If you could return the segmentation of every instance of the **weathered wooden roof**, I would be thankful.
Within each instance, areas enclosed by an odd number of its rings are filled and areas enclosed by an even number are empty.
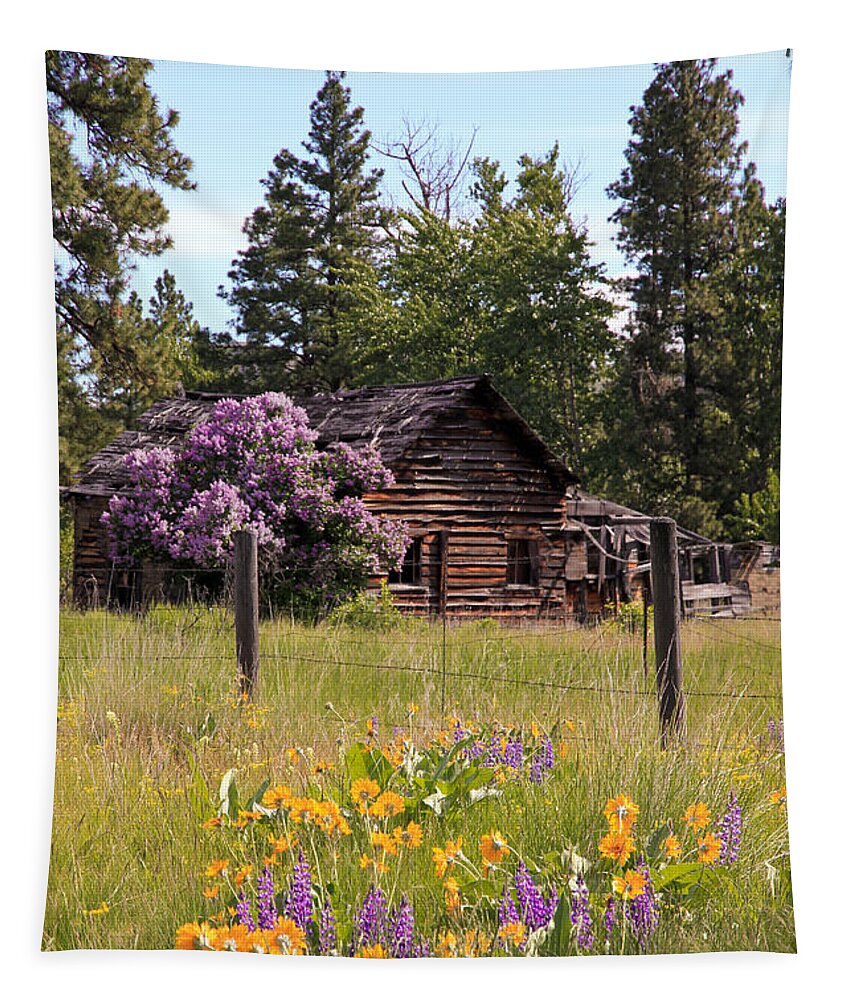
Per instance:
[[[516,434],[526,453],[540,461],[560,486],[565,487],[579,481],[495,388],[487,375],[471,375],[433,382],[372,387],[316,395],[296,401],[307,411],[311,427],[318,432],[318,446],[323,447],[335,442],[344,442],[354,447],[372,444],[377,448],[385,464],[393,468],[417,442],[421,434],[438,420],[454,415],[461,416],[470,405],[484,404]],[[127,482],[124,458],[131,450],[179,446],[191,428],[209,417],[216,402],[229,396],[225,394],[188,392],[182,395],[158,401],[138,419],[136,429],[125,431],[86,463],[73,485],[65,490],[66,494],[82,496],[110,496],[126,488]]]

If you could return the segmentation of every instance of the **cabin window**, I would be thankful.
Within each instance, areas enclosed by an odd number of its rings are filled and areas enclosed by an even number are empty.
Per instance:
[[[533,585],[535,576],[534,555],[533,545],[530,539],[524,538],[508,539],[507,566],[506,581],[508,585]]]
[[[391,570],[388,574],[388,583],[395,584],[420,585],[422,581],[422,538],[414,538],[406,550],[401,570]]]

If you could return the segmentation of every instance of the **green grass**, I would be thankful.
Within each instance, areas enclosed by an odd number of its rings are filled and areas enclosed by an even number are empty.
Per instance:
[[[643,829],[679,819],[688,805],[700,798],[717,814],[735,786],[746,827],[732,884],[706,893],[687,915],[663,920],[650,948],[659,952],[738,949],[795,950],[785,812],[769,802],[769,793],[784,785],[783,754],[766,742],[768,719],[782,717],[778,624],[769,622],[696,622],[684,627],[684,681],[687,694],[687,736],[682,748],[660,752],[652,670],[644,676],[641,636],[610,625],[586,629],[507,629],[487,622],[447,628],[446,647],[440,626],[413,622],[385,634],[340,627],[305,627],[286,621],[264,622],[261,628],[261,676],[253,707],[238,705],[232,620],[226,611],[158,608],[143,617],[62,611],[59,679],[60,695],[52,856],[43,944],[45,948],[172,948],[175,928],[221,906],[202,899],[205,865],[214,857],[239,857],[247,848],[230,832],[203,830],[196,814],[201,780],[208,791],[208,815],[222,774],[234,767],[243,794],[267,779],[292,784],[325,782],[324,794],[344,798],[348,784],[341,756],[375,714],[384,737],[398,724],[417,742],[426,743],[453,714],[465,720],[558,729],[566,750],[547,784],[508,783],[501,798],[477,803],[452,821],[426,817],[423,847],[396,864],[392,881],[412,895],[420,925],[442,927],[442,889],[431,864],[431,846],[461,833],[469,857],[478,859],[478,838],[496,826],[520,855],[531,861],[569,846],[596,861],[605,799],[624,791],[640,804]],[[371,877],[355,861],[363,846],[358,829],[336,865],[338,899],[352,901],[362,897]],[[311,759],[334,761],[336,770],[321,780],[307,776]],[[306,752],[295,770],[286,758],[289,746]],[[320,848],[314,860],[327,868],[332,860]],[[412,719],[406,709],[411,701],[419,707]],[[110,910],[90,915],[105,900]]]

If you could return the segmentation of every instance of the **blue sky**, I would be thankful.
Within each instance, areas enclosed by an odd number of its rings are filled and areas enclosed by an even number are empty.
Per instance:
[[[605,195],[605,187],[619,176],[629,135],[629,105],[638,104],[653,75],[653,64],[604,68],[490,73],[436,73],[348,72],[353,103],[365,107],[364,121],[376,141],[391,142],[402,136],[404,119],[436,125],[443,140],[465,145],[476,128],[473,154],[498,159],[511,179],[520,154],[543,155],[558,141],[565,165],[578,164],[583,182],[573,202],[574,217],[585,222],[594,244],[593,259],[605,262],[609,275],[622,273],[625,266],[614,244],[615,227],[606,221],[616,205]],[[166,61],[158,61],[149,80],[162,105],[178,109],[182,118],[174,136],[178,148],[192,158],[195,192],[165,191],[174,248],[159,258],[139,262],[133,285],[147,299],[156,276],[167,266],[190,301],[200,322],[214,330],[226,329],[232,313],[216,294],[237,251],[245,245],[242,222],[264,198],[260,181],[269,171],[273,156],[284,147],[299,155],[308,129],[309,105],[323,81],[323,72]],[[718,59],[718,69],[732,68],[734,84],[746,98],[740,114],[740,136],[749,142],[748,157],[754,160],[770,201],[785,194],[790,71],[784,50]],[[385,168],[385,192],[401,205],[405,200],[396,163],[373,153],[373,164]]]

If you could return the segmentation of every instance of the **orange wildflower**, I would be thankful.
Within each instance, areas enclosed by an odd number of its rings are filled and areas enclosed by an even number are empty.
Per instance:
[[[380,787],[377,782],[372,779],[366,778],[361,778],[353,782],[350,791],[350,795],[360,812],[365,815],[370,802],[380,794]]]
[[[492,830],[490,834],[484,835],[480,838],[480,850],[482,855],[485,874],[491,866],[504,860],[510,854],[510,849],[501,834],[498,830]]]
[[[406,827],[397,827],[392,831],[394,839],[397,843],[410,849],[414,849],[422,844],[422,830],[421,826],[411,820]]]
[[[698,859],[705,864],[711,864],[718,860],[722,845],[720,840],[711,833],[708,833],[698,839]]]
[[[299,751],[294,748],[286,748],[285,754],[290,765],[294,766],[298,763],[299,757]]]
[[[785,784],[782,788],[771,792],[769,798],[770,803],[781,807],[785,806],[787,801],[787,795]]]
[[[229,866],[229,860],[225,859],[220,860],[213,860],[207,867],[205,873],[206,877],[214,878],[220,876]]]
[[[397,853],[397,843],[391,835],[383,832],[373,832],[371,835],[371,843],[375,846],[380,847],[386,854],[395,856]]]
[[[432,855],[435,866],[436,876],[442,879],[445,875],[448,867],[458,862],[458,857],[461,852],[462,838],[458,837],[457,841],[447,840],[445,850],[438,847],[432,847]]]
[[[635,840],[627,833],[610,832],[602,838],[598,846],[602,857],[611,859],[623,866],[635,849]]]
[[[213,885],[215,886],[205,887],[202,894],[206,898],[211,900],[217,898],[219,891],[219,885]]]
[[[380,943],[370,946],[364,946],[356,952],[354,957],[359,958],[384,959],[387,957],[383,947]]]
[[[604,815],[609,822],[610,832],[615,833],[630,833],[639,813],[639,807],[626,795],[622,794],[608,800],[604,808]]]
[[[524,924],[519,922],[514,922],[503,925],[499,930],[498,935],[501,941],[513,943],[518,948],[523,946],[526,936],[526,928]]]
[[[446,879],[444,884],[445,892],[445,904],[447,912],[451,914],[457,914],[461,908],[461,900],[458,881],[451,877]]]
[[[198,923],[194,922],[185,924],[177,929],[175,948],[181,950],[209,950],[211,946],[210,934],[213,930],[207,922]]]
[[[293,798],[291,788],[279,785],[275,787],[267,790],[262,797],[262,804],[269,809],[278,809],[289,808]]]
[[[212,929],[209,936],[211,946],[215,951],[246,952],[251,951],[250,933],[244,925],[238,923],[231,926],[225,926]]]
[[[384,791],[369,808],[369,813],[374,816],[383,818],[396,816],[404,811],[405,807],[405,799],[397,793],[390,791]]]
[[[269,834],[268,841],[271,846],[275,854],[285,853],[297,845],[298,842],[296,837],[288,838],[285,836],[275,837],[274,834]]]
[[[274,928],[263,932],[268,953],[286,955],[303,955],[306,951],[306,943],[305,932],[291,919],[279,917]]]
[[[241,866],[236,873],[234,878],[234,882],[237,888],[241,887],[246,880],[252,873],[253,867],[250,865]]]
[[[614,894],[619,896],[627,900],[632,900],[643,894],[647,883],[647,878],[645,874],[634,870],[627,870],[622,877],[616,875],[613,879],[612,885]]]
[[[215,816],[206,820],[201,824],[203,829],[214,829],[222,826],[223,822],[223,816]]]
[[[450,929],[442,934],[438,940],[436,948],[436,955],[440,958],[447,958],[454,957],[457,943],[457,937]]]
[[[683,817],[683,821],[693,830],[697,832],[706,828],[710,821],[710,815],[706,805],[702,802],[697,802],[687,808]]]
[[[682,852],[681,842],[677,836],[671,834],[665,839],[664,844],[665,853],[667,859],[673,859],[681,856]]]

